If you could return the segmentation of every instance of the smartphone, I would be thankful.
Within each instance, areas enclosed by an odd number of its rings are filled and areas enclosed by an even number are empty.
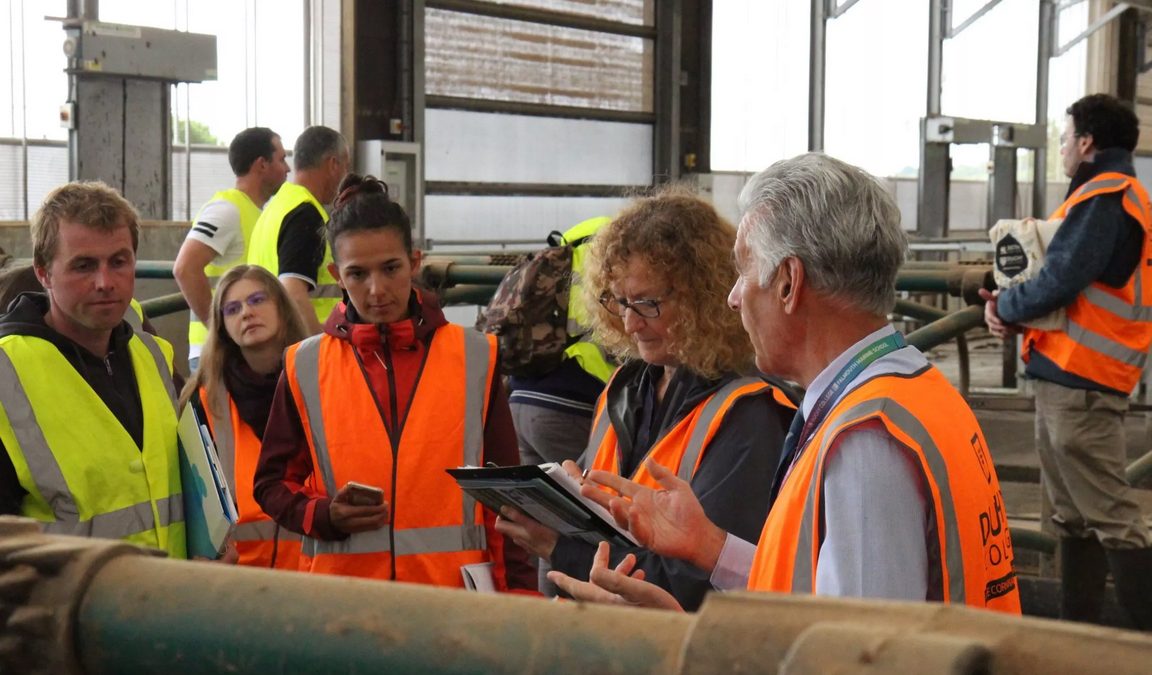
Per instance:
[[[363,484],[353,481],[349,481],[345,486],[348,491],[348,497],[350,505],[359,506],[376,506],[384,503],[384,491],[378,487]]]

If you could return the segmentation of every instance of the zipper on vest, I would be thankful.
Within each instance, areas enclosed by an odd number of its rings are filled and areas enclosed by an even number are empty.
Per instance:
[[[400,425],[397,419],[396,387],[391,361],[390,352],[385,351],[386,362],[380,361],[386,371],[390,397],[391,425],[385,415],[372,381],[368,374],[358,349],[353,346],[352,351],[379,415],[388,437],[392,457],[391,482],[391,501],[389,511],[389,546],[391,553],[391,561],[390,580],[396,580],[396,564],[395,531],[397,497],[396,488],[397,478],[398,446],[400,435],[399,429]],[[379,352],[375,352],[376,357],[380,359]]]
[[[395,537],[395,515],[397,491],[398,456],[401,423],[399,419],[394,371],[392,367],[391,349],[384,350],[382,345],[381,351],[384,351],[384,364],[386,371],[390,395],[389,399],[392,424],[390,428],[386,428],[390,441],[392,455],[391,488],[392,501],[390,517],[392,524],[389,530],[389,542],[391,553],[391,564],[390,577],[391,581],[396,581],[396,563],[397,555]]]
[[[105,366],[107,375],[112,378],[114,375],[113,369],[110,361],[111,353],[110,351],[103,359],[103,362]]]

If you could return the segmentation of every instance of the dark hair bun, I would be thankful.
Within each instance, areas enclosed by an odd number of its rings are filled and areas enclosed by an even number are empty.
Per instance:
[[[386,198],[390,197],[387,184],[371,175],[361,176],[354,173],[349,173],[342,180],[338,189],[338,195],[334,202],[334,208],[338,209],[359,194],[381,194]]]

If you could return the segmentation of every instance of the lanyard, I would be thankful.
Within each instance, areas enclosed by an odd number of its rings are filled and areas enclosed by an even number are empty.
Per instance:
[[[847,386],[853,381],[871,364],[877,360],[906,346],[903,336],[895,332],[866,346],[842,368],[826,389],[822,392],[805,421],[796,445],[796,451],[793,458],[798,457],[801,450],[814,432],[821,424],[834,402],[838,400]]]

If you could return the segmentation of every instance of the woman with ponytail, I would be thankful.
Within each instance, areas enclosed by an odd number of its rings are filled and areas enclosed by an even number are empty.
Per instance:
[[[422,253],[413,247],[411,224],[402,207],[390,199],[386,185],[374,178],[351,174],[342,181],[326,234],[335,260],[329,269],[344,290],[347,300],[328,317],[323,333],[288,348],[257,470],[256,497],[265,511],[286,528],[303,535],[302,568],[312,572],[462,587],[461,566],[488,566],[497,590],[534,589],[535,576],[524,552],[494,530],[495,517],[466,496],[444,470],[464,465],[518,464],[517,440],[500,378],[495,339],[447,322],[433,294],[415,285]]]

